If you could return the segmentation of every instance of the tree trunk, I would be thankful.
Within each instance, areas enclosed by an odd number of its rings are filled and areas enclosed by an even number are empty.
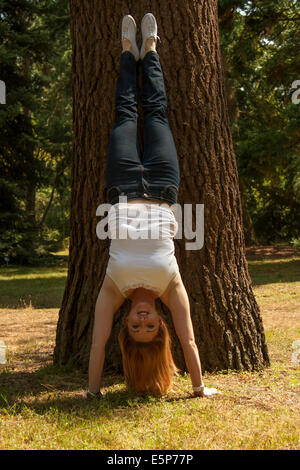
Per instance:
[[[114,91],[118,72],[121,49],[120,34],[122,16],[130,12],[136,19],[139,31],[137,43],[141,44],[140,21],[146,12],[151,11],[156,16],[161,40],[157,47],[164,72],[169,108],[169,119],[179,157],[181,172],[181,185],[178,203],[204,204],[205,219],[203,248],[197,251],[185,250],[185,240],[175,240],[176,253],[181,272],[191,303],[191,314],[203,369],[208,371],[231,369],[259,369],[270,363],[259,308],[254,296],[245,255],[245,244],[242,226],[242,213],[237,169],[230,130],[220,55],[217,8],[217,1],[125,1],[107,0],[86,2],[71,0],[71,32],[73,47],[73,154],[69,267],[67,283],[59,315],[54,361],[62,364],[74,360],[87,367],[91,338],[95,303],[106,270],[109,240],[100,241],[96,235],[96,207],[104,201],[106,153],[114,116]],[[127,300],[115,317],[113,331],[106,350],[105,372],[120,372],[122,368],[117,336],[124,315],[131,302]],[[170,313],[158,300],[158,307],[170,327],[175,361],[180,368],[185,369],[183,354],[173,328]]]

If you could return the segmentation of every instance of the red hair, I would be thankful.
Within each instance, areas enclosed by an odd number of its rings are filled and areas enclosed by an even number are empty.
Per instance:
[[[173,360],[171,349],[170,338],[167,327],[163,321],[157,334],[151,342],[136,342],[130,335],[126,324],[122,325],[118,338],[122,354],[123,366],[125,379],[128,389],[143,393],[149,393],[156,396],[160,396],[165,395],[172,386],[173,380],[173,375],[177,373],[178,369]]]

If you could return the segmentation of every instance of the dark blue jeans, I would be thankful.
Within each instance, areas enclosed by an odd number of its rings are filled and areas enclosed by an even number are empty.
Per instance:
[[[138,198],[155,198],[176,204],[180,179],[180,173],[177,153],[172,133],[169,126],[167,115],[167,99],[165,90],[163,74],[157,52],[149,51],[141,62],[143,67],[142,94],[144,151],[141,153],[138,137],[137,122],[137,104],[138,100],[137,87],[137,71],[138,63],[130,51],[121,52],[120,65],[120,71],[116,86],[115,99],[115,121],[110,140],[107,158],[106,181],[109,203],[114,204],[119,202],[119,196],[127,196],[127,199]]]

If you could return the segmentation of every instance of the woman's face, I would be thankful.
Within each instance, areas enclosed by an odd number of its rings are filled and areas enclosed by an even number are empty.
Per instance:
[[[132,338],[137,341],[142,342],[148,342],[153,340],[159,330],[159,326],[162,325],[162,321],[160,317],[153,306],[146,301],[141,301],[136,304],[130,311],[129,315],[127,316],[126,321],[128,328],[129,333]]]

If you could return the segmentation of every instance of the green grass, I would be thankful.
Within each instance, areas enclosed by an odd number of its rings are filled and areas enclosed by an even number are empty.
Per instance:
[[[52,364],[51,355],[54,347],[57,316],[66,278],[66,266],[33,268],[9,267],[0,270],[1,311],[0,316],[0,339],[4,339],[8,347],[8,365],[0,371],[0,449],[150,449],[154,450],[211,449],[299,449],[299,365],[292,362],[293,342],[299,338],[299,279],[300,257],[296,253],[292,259],[248,259],[249,267],[256,297],[261,309],[271,361],[271,367],[256,373],[230,371],[204,375],[206,385],[218,388],[220,394],[208,399],[187,398],[191,385],[188,374],[175,378],[174,390],[165,397],[159,399],[149,396],[143,396],[127,391],[122,376],[104,377],[102,387],[104,398],[101,402],[87,402],[80,394],[86,390],[87,373],[68,367],[59,367]]]
[[[299,281],[300,277],[300,268],[299,259],[291,259],[269,260],[248,260],[249,269],[253,283],[256,285],[268,284],[273,283],[289,282],[290,283]]]
[[[67,267],[27,267],[18,266],[14,267],[0,268],[0,308],[19,308],[30,304],[35,308],[59,308],[66,280],[67,271]]]

